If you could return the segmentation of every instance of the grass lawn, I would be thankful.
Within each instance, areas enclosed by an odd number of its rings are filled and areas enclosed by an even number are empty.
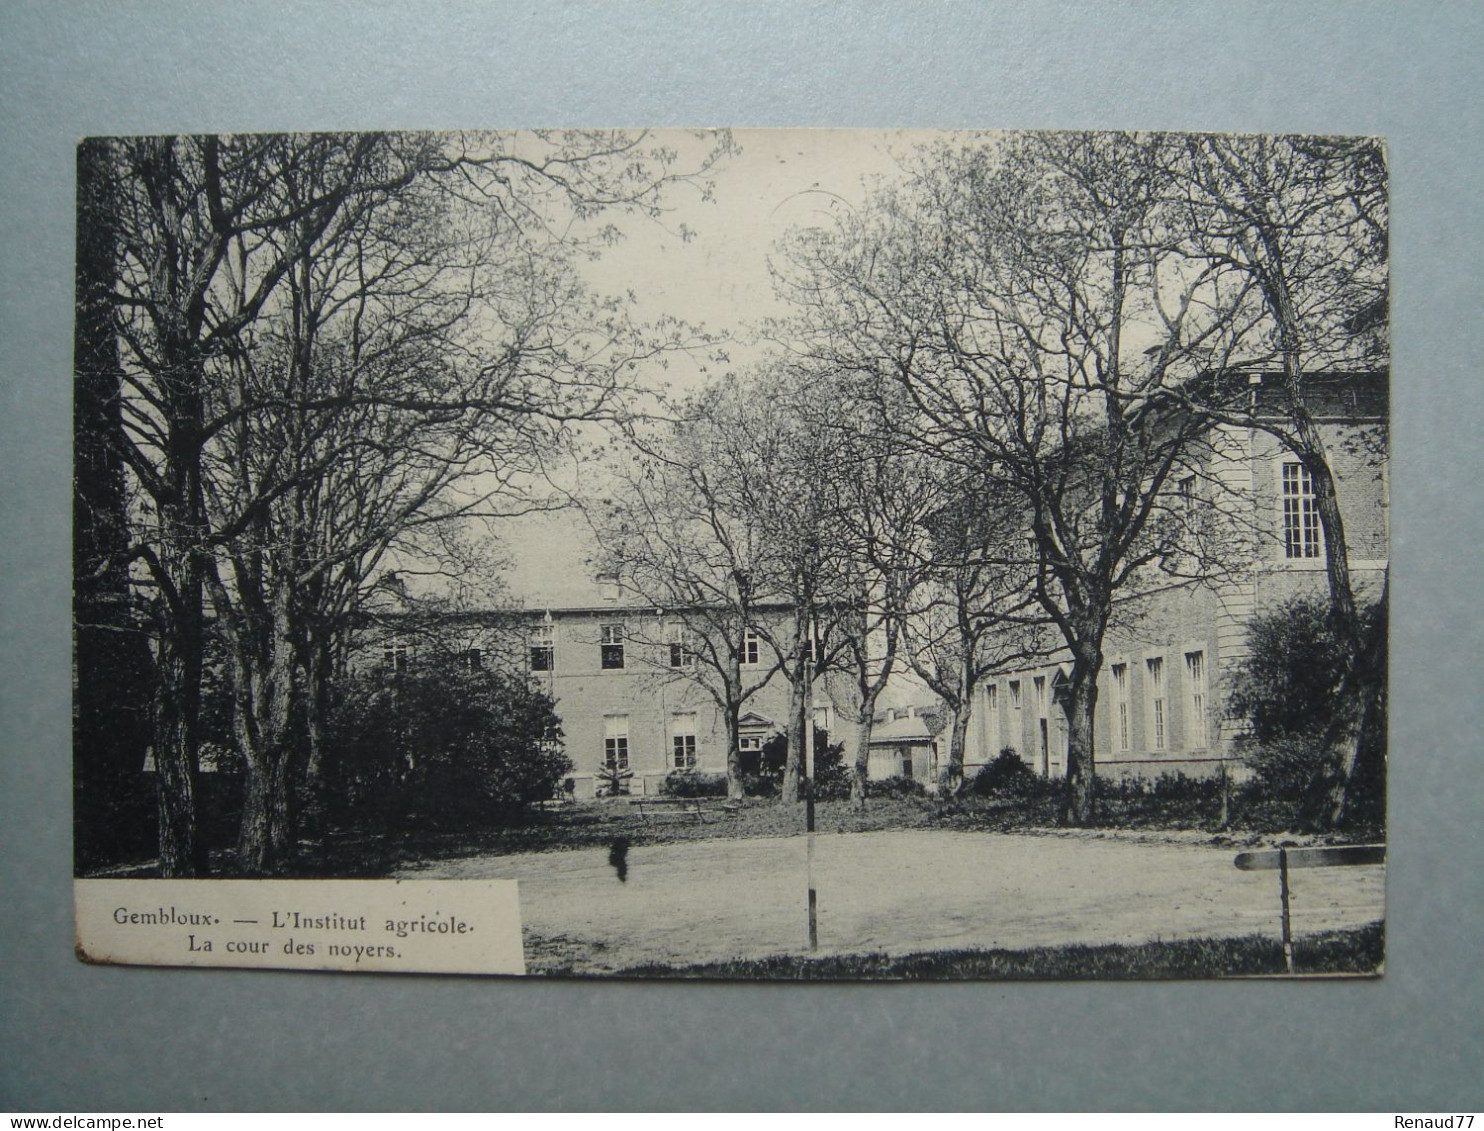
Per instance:
[[[374,834],[342,830],[305,847],[296,874],[307,877],[374,877],[434,862],[470,857],[605,847],[623,836],[635,847],[677,842],[795,836],[804,833],[804,806],[799,804],[784,805],[773,799],[748,799],[733,816],[711,808],[704,823],[675,812],[645,821],[628,798],[616,798],[531,813],[522,824],[442,833],[421,828],[394,829]],[[816,825],[820,833],[847,833],[902,829],[1016,832],[1057,829],[1059,801],[1053,792],[1016,797],[965,796],[949,800],[896,795],[870,799],[864,811],[850,801],[824,801],[817,804]],[[1384,840],[1375,830],[1317,838],[1284,835],[1285,823],[1265,813],[1220,830],[1209,798],[1178,800],[1140,796],[1107,798],[1097,821],[1084,835],[1122,830],[1130,834],[1243,848],[1279,838],[1286,844]]]
[[[681,966],[650,964],[619,971],[617,976],[643,978],[733,979],[791,981],[836,980],[970,980],[1197,979],[1287,974],[1281,944],[1274,938],[1255,935],[1237,938],[1197,939],[1127,945],[1039,947],[1020,950],[957,949],[893,956],[882,954],[843,955],[814,958],[793,955]],[[1295,950],[1296,975],[1379,975],[1383,958],[1384,926],[1374,924],[1360,928],[1327,932],[1298,940]],[[545,973],[565,973],[559,969],[546,969]]]
[[[1041,954],[1051,947],[1115,948],[1107,960],[1082,956],[1080,970],[1158,969],[1168,960],[1176,976],[1199,976],[1218,959],[1187,960],[1183,951],[1154,951],[1141,967],[1141,945],[1279,935],[1278,874],[1239,871],[1232,846],[1213,844],[1210,836],[1074,830],[999,832],[939,826],[819,833],[811,848],[801,835],[694,838],[632,846],[621,879],[604,844],[553,852],[499,853],[420,861],[394,874],[405,879],[504,879],[518,882],[528,968],[535,973],[608,974],[697,969],[700,976],[722,976],[782,961],[779,977],[810,976],[800,970],[861,969],[859,976],[904,977],[902,962],[939,962],[944,954]],[[1293,929],[1301,938],[1352,930],[1384,920],[1384,867],[1306,869],[1292,880]],[[805,898],[811,875],[817,898],[818,952],[808,948]],[[1017,975],[992,964],[974,976],[1073,976],[1057,965]],[[1237,971],[1264,969],[1243,952],[1235,961]]]

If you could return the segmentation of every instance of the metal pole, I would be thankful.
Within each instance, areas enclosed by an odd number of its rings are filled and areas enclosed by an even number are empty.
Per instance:
[[[1288,854],[1286,848],[1279,848],[1279,862],[1281,905],[1282,943],[1287,971],[1290,975],[1295,973],[1295,967],[1290,915],[1290,892],[1288,868]]]
[[[813,644],[812,633],[806,644],[806,651],[803,658],[804,686],[803,704],[804,782],[806,809],[807,900],[809,950],[816,952],[818,948],[817,902],[814,873],[815,825],[813,712],[812,695]]]

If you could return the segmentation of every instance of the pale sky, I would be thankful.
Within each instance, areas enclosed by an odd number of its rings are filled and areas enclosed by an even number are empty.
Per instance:
[[[673,195],[677,207],[664,223],[672,229],[682,222],[696,232],[689,243],[652,222],[625,222],[625,239],[584,271],[596,291],[611,295],[634,291],[640,321],[668,314],[739,339],[728,350],[732,368],[744,364],[756,351],[746,344],[749,330],[762,319],[786,312],[774,295],[767,265],[775,244],[790,228],[830,225],[839,209],[859,207],[877,179],[892,180],[899,170],[894,156],[942,134],[923,130],[756,130],[733,131],[741,151],[714,172],[714,200],[704,204],[684,188]],[[514,596],[535,607],[598,603],[587,560],[595,548],[580,514],[563,514],[506,523],[500,532],[514,564],[506,577]],[[701,380],[697,369],[677,360],[652,378],[682,392]],[[653,137],[690,155],[703,149],[689,134],[658,130]]]

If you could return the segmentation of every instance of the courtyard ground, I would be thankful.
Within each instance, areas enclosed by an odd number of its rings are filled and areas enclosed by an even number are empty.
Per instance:
[[[1232,849],[1203,839],[1155,838],[1120,833],[1050,832],[1039,834],[898,829],[815,836],[815,885],[818,895],[819,955],[908,954],[940,949],[1014,949],[1280,934],[1277,873],[1237,871]],[[421,878],[517,879],[531,972],[612,973],[639,967],[695,965],[807,952],[805,836],[679,841],[635,846],[629,851],[627,882],[620,882],[604,847],[437,860],[396,874]],[[1384,867],[1303,869],[1292,873],[1293,930],[1298,936],[1373,924],[1384,919]]]

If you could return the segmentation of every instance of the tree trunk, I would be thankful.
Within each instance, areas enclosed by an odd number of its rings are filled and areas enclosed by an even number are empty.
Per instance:
[[[970,719],[970,711],[966,701],[961,705],[954,707],[949,732],[947,760],[939,766],[938,786],[940,794],[951,795],[962,785],[965,753],[966,737]]]
[[[1378,803],[1384,798],[1386,698],[1388,579],[1381,596],[1381,613],[1367,630],[1363,644],[1341,684],[1335,718],[1326,737],[1326,763],[1331,769],[1330,776],[1318,793],[1309,824],[1321,830],[1336,828],[1360,808],[1359,799],[1368,784]],[[1377,805],[1378,812],[1363,814],[1383,821],[1384,805]]]
[[[192,676],[190,655],[179,652],[175,633],[167,631],[162,637],[156,666],[158,676],[153,709],[153,728],[158,818],[159,865],[161,878],[188,878],[206,875],[208,871],[203,845],[198,834],[196,796],[198,703],[192,701],[192,691],[199,691],[199,670]]]
[[[802,797],[803,760],[804,742],[803,720],[806,708],[804,703],[801,672],[790,680],[788,721],[786,732],[787,745],[782,783],[780,790],[780,801],[786,803],[798,802]]]
[[[232,637],[234,661],[234,721],[238,745],[246,762],[242,821],[239,829],[237,869],[247,875],[274,874],[290,866],[296,851],[296,836],[293,779],[295,736],[291,733],[295,659],[289,628],[291,597],[288,585],[280,583],[273,594],[266,620],[238,609],[234,618],[224,587],[213,586],[219,615]]]
[[[1309,475],[1324,541],[1331,618],[1340,637],[1353,656],[1361,646],[1359,620],[1350,574],[1344,528],[1334,479],[1322,441],[1311,423],[1307,428],[1300,426],[1299,433],[1303,450],[1296,453]]]
[[[331,653],[328,641],[317,639],[310,644],[310,658],[305,673],[305,728],[307,759],[305,769],[305,784],[311,793],[317,793],[324,772],[325,748],[325,733],[330,709]]]
[[[851,798],[863,811],[867,801],[870,742],[873,726],[874,702],[862,706],[855,722],[854,747],[854,759],[851,790]]]
[[[1065,790],[1062,815],[1062,823],[1080,826],[1089,824],[1096,816],[1095,791],[1094,724],[1097,695],[1096,676],[1101,665],[1100,657],[1075,659],[1065,707],[1068,725],[1068,737]]]
[[[281,873],[292,863],[295,836],[290,778],[291,760],[281,748],[248,758],[244,786],[243,811],[237,846],[238,868],[243,875],[270,875]]]
[[[77,157],[76,312],[74,327],[74,449],[73,546],[74,695],[73,766],[75,857],[79,870],[119,861],[154,834],[142,770],[150,743],[151,660],[148,639],[133,616],[127,556],[129,537],[120,396],[122,379],[111,302],[115,276],[115,205],[109,175],[109,142],[96,138],[79,144]]]
[[[727,732],[728,740],[727,763],[727,788],[729,800],[741,800],[745,795],[741,760],[740,737],[740,704],[732,702],[727,707]]]
[[[805,773],[804,756],[807,727],[812,725],[811,692],[803,651],[808,637],[808,612],[796,609],[791,656],[793,666],[790,681],[790,703],[786,758],[780,800],[786,803],[799,801],[803,797],[801,786]]]

